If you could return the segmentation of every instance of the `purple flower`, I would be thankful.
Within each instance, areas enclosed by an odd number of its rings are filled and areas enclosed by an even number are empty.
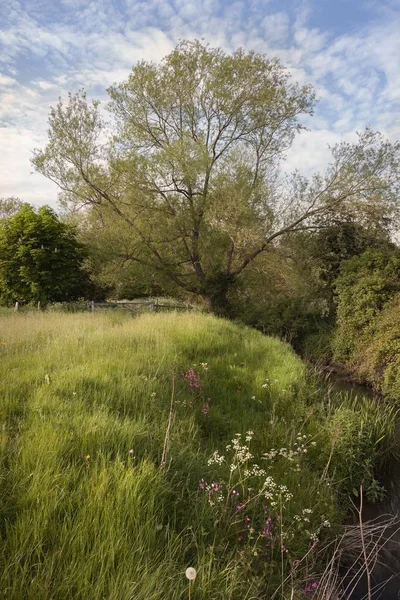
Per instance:
[[[265,528],[263,530],[263,535],[266,536],[270,536],[272,531],[271,520],[271,519],[269,516],[266,520],[265,524]]]
[[[243,505],[237,505],[236,509],[237,511],[241,511],[243,507],[241,506]]]
[[[198,391],[202,391],[203,387],[198,376],[193,368],[189,368],[187,372],[182,372],[181,375],[184,380],[188,381],[189,387],[189,391],[193,394],[196,390]]]
[[[205,489],[206,485],[206,481],[205,483],[204,479],[201,479],[199,483],[199,488],[201,489]]]
[[[318,587],[318,582],[314,581],[313,582],[307,583],[305,587],[303,589],[304,594],[310,597],[312,597],[317,589]]]
[[[203,407],[202,409],[202,413],[205,415],[207,415],[209,411],[209,404],[210,403],[206,402]]]

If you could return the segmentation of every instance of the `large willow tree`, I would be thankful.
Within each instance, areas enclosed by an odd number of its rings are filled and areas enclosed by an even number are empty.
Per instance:
[[[83,91],[71,96],[66,104],[61,102],[51,111],[48,146],[42,151],[37,151],[33,161],[37,170],[58,184],[67,195],[68,201],[92,207],[111,247],[114,259],[139,265],[157,272],[188,292],[197,293],[208,299],[215,310],[223,312],[228,308],[228,293],[243,271],[278,238],[290,232],[318,225],[324,215],[368,203],[386,203],[393,200],[397,149],[369,130],[360,136],[357,145],[342,144],[333,150],[333,161],[325,176],[317,176],[310,183],[296,175],[287,188],[278,187],[277,176],[280,160],[301,128],[299,115],[312,113],[315,95],[309,86],[298,87],[278,60],[240,50],[230,55],[197,42],[183,42],[160,63],[139,62],[126,81],[109,89],[112,135],[101,119],[97,101],[89,104]]]

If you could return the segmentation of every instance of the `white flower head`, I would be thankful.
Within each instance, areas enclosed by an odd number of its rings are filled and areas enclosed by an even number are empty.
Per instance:
[[[191,567],[188,567],[185,572],[185,574],[186,578],[190,581],[194,581],[196,577],[197,573],[195,568]]]

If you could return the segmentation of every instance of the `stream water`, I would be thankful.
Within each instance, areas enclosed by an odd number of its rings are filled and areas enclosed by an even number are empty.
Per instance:
[[[377,561],[371,570],[369,586],[366,576],[363,576],[356,587],[348,597],[349,600],[400,600],[400,463],[391,466],[390,475],[385,475],[382,482],[385,487],[386,497],[384,501],[378,504],[364,504],[362,513],[364,522],[383,520],[391,515],[399,519],[398,523],[388,528],[379,541],[379,546],[383,549],[379,552]],[[353,383],[344,377],[331,373],[329,380],[331,393],[346,393],[352,396],[374,398],[374,394],[370,388]],[[377,411],[382,400],[376,397]],[[400,439],[400,422],[399,424],[399,441]]]

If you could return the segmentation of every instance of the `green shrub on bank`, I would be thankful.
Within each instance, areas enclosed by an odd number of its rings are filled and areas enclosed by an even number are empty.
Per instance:
[[[400,402],[400,294],[398,293],[386,304],[373,324],[370,336],[363,348],[359,348],[357,355],[358,367],[362,376],[385,396],[388,400]]]
[[[400,401],[400,311],[399,291],[400,283],[400,259],[398,254],[369,250],[359,257],[355,257],[344,264],[340,275],[336,281],[337,303],[337,329],[332,343],[335,360],[342,362],[391,401]]]
[[[39,312],[4,316],[0,322],[1,455],[0,514],[1,519],[0,588],[9,600],[53,600],[103,598],[112,600],[187,599],[189,591],[184,569],[194,566],[199,573],[192,587],[192,600],[269,598],[283,585],[282,598],[302,598],[306,583],[320,568],[318,550],[340,524],[348,504],[347,494],[363,484],[370,497],[379,486],[375,474],[390,451],[394,427],[393,415],[384,409],[378,414],[344,400],[328,402],[306,374],[304,365],[289,346],[247,328],[201,314],[144,315],[133,320],[122,314],[45,314]]]
[[[352,363],[358,348],[363,346],[372,334],[374,320],[375,320],[385,305],[399,289],[400,279],[400,257],[392,253],[374,250],[368,250],[361,255],[354,257],[343,264],[340,275],[335,282],[335,288],[337,296],[337,331],[334,342],[334,351],[336,360]]]

